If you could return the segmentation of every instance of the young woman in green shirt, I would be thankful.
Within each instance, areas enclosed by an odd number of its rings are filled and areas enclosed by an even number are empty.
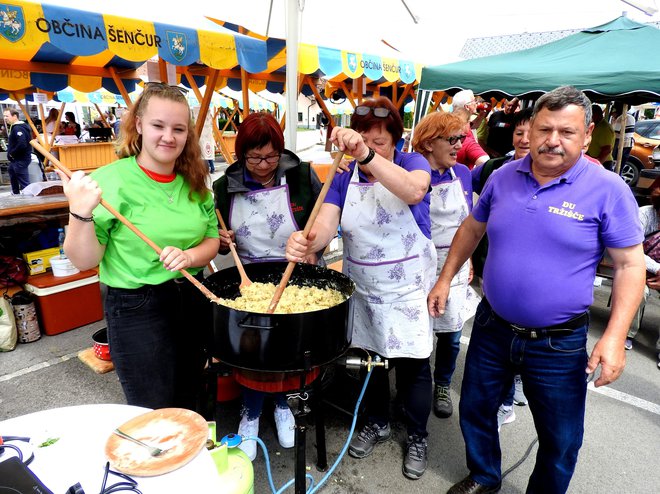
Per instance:
[[[70,180],[62,176],[70,208],[70,222],[64,246],[66,254],[79,269],[89,269],[99,265],[101,282],[108,286],[105,302],[105,311],[111,355],[128,404],[153,408],[172,407],[194,408],[204,363],[204,346],[210,332],[212,312],[210,304],[179,272],[183,268],[200,278],[204,266],[217,254],[219,246],[217,223],[212,195],[205,183],[209,170],[203,161],[187,101],[181,89],[158,83],[149,83],[130,111],[122,120],[121,136],[117,144],[118,161],[100,168],[89,176],[80,171],[74,173]],[[101,196],[163,249],[160,256],[100,205]]]

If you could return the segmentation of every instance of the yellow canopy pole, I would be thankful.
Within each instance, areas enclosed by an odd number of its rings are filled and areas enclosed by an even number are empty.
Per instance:
[[[44,147],[49,151],[53,148],[55,137],[58,135],[62,117],[66,103],[62,102],[59,110],[56,123],[50,138],[50,141],[47,135],[46,130],[42,122],[42,129],[44,132],[45,143]],[[44,164],[43,162],[44,169],[49,166],[50,162],[48,158],[44,156]]]
[[[392,95],[391,100],[395,107],[399,108],[398,88],[395,84],[393,84],[391,89]]]
[[[115,138],[114,130],[107,120],[104,113],[103,113],[98,105],[99,104],[94,103],[94,105],[99,114],[103,124],[105,128],[110,128],[113,138]]]
[[[228,109],[223,109],[225,110],[225,114],[228,115],[228,119],[223,128],[223,131],[226,130],[230,123],[233,128],[234,132],[238,132],[238,128],[234,121],[234,117],[238,112],[238,108],[236,104],[235,106],[231,112],[230,113]]]
[[[339,85],[344,91],[348,98],[351,105],[352,105],[353,109],[357,106],[355,100],[355,98],[352,92],[345,83],[346,82],[340,80]]]
[[[242,90],[243,110],[243,120],[248,116],[250,111],[249,104],[249,74],[241,66],[241,86]]]
[[[205,120],[215,88],[216,83],[219,76],[219,70],[214,70],[212,74],[207,78],[206,83],[206,88],[204,96],[202,101],[200,104],[200,110],[197,119],[196,126],[197,136],[199,137],[203,128]]]
[[[169,84],[169,80],[167,70],[167,62],[163,59],[160,57],[158,57],[158,61],[159,75],[161,82],[168,84]]]
[[[193,91],[197,99],[200,104],[201,105],[203,98],[203,97],[196,82],[187,67],[186,67],[183,73],[188,80],[191,88]]]
[[[305,76],[305,79],[312,90],[316,99],[317,104],[320,106],[323,112],[327,117],[329,122],[328,129],[328,134],[329,136],[334,126],[333,124],[334,120],[319,92],[315,85],[312,82],[309,76]]]
[[[54,146],[55,137],[59,134],[59,130],[66,103],[62,102],[59,110],[58,113],[57,121],[50,140],[50,147],[47,147],[48,150],[52,149],[53,144]]]
[[[404,90],[402,94],[399,98],[398,100],[397,109],[400,109],[403,105],[404,104],[406,99],[411,92],[412,88],[412,84],[407,84],[404,86]],[[393,88],[393,92],[395,90],[394,89],[395,85]]]
[[[108,67],[111,74],[112,78],[119,90],[128,108],[132,109],[133,104],[130,98],[129,94],[124,85],[122,80],[119,77],[115,68],[113,67]]]
[[[232,109],[231,114],[228,109],[222,109],[225,116],[227,116],[227,121],[223,127],[222,132],[226,131],[228,126],[231,124],[235,132],[238,132],[238,128],[233,120],[234,116],[238,113],[239,108],[237,100],[232,99],[234,106],[233,111]]]
[[[218,144],[221,153],[228,164],[232,163],[234,159],[228,147],[225,142],[221,132],[218,127],[216,122],[214,120],[213,125],[213,131],[215,138],[217,144]]]
[[[233,160],[233,156],[226,143],[223,134],[224,132],[220,130],[217,121],[217,117],[221,109],[217,108],[215,112],[212,120],[212,124],[215,143],[219,147],[220,151],[224,158],[227,163],[231,163]]]

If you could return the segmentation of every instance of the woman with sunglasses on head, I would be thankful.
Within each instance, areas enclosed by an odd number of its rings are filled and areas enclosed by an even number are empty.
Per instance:
[[[284,136],[277,120],[268,113],[252,113],[241,124],[236,138],[235,149],[237,159],[213,185],[217,206],[227,226],[228,233],[220,231],[220,253],[228,253],[230,243],[235,242],[237,251],[243,263],[285,261],[286,241],[292,233],[304,227],[322,187],[318,178],[309,163],[303,162],[292,152],[284,148]],[[274,415],[280,445],[284,448],[294,447],[295,422],[286,400],[286,391],[300,389],[300,376],[296,374],[253,373],[236,369],[233,374],[242,387],[243,404],[238,434],[245,437],[258,437],[259,420],[266,395],[272,393],[275,403]],[[241,442],[239,446],[253,461],[257,453],[256,440]],[[316,255],[312,254],[305,260],[316,263]],[[308,383],[317,376],[312,372],[308,377]]]
[[[403,122],[397,110],[389,100],[383,97],[365,101],[355,109],[350,129],[334,127],[330,140],[341,150],[354,157],[349,173],[335,176],[327,196],[308,238],[296,231],[287,243],[287,259],[297,261],[329,244],[341,222],[344,250],[343,269],[356,283],[357,289],[353,297],[354,312],[352,345],[389,359],[390,368],[395,367],[398,396],[405,410],[408,438],[403,465],[403,474],[412,479],[419,479],[427,467],[427,422],[431,407],[431,373],[429,359],[433,344],[430,318],[425,300],[435,277],[436,255],[431,239],[428,195],[431,173],[428,161],[418,153],[401,153],[394,148],[403,133]],[[364,398],[367,412],[366,425],[352,439],[348,452],[354,457],[363,458],[371,454],[376,444],[389,439],[391,432],[389,421],[390,393],[388,372],[377,368],[372,376]]]
[[[432,167],[431,184],[432,189],[430,210],[432,239],[437,253],[437,276],[440,272],[446,259],[453,238],[459,226],[472,210],[472,194],[471,173],[467,166],[457,163],[457,156],[466,137],[464,120],[454,113],[434,112],[425,116],[416,127],[412,144],[414,149],[426,157]],[[450,385],[460,347],[460,338],[464,321],[473,315],[469,313],[469,306],[476,307],[477,294],[469,286],[472,276],[469,262],[466,262],[454,278],[452,282],[449,300],[445,313],[440,317],[433,320],[433,327],[437,340],[433,381],[434,379],[433,409],[436,416],[446,418],[452,415],[453,407],[450,392]]]
[[[79,269],[90,269],[100,264],[100,280],[108,287],[105,302],[105,312],[111,356],[128,404],[152,408],[177,407],[195,409],[204,363],[204,347],[212,322],[211,305],[193,285],[182,277],[180,270],[184,268],[201,280],[203,267],[217,254],[219,242],[212,194],[204,182],[209,173],[200,155],[200,149],[186,98],[178,88],[150,82],[122,121],[122,132],[116,147],[119,160],[96,170],[89,176],[78,170],[69,179],[60,172],[70,209],[70,222],[64,246],[66,254]],[[101,196],[162,249],[160,256],[99,204]]]

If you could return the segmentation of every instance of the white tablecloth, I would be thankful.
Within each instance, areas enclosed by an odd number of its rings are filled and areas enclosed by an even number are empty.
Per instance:
[[[114,429],[134,417],[150,410],[126,405],[104,404],[75,406],[41,411],[0,422],[0,436],[27,436],[42,441],[50,437],[60,439],[55,443],[45,448],[27,447],[35,452],[35,460],[28,466],[49,489],[56,493],[62,493],[78,481],[87,493],[99,492],[107,459],[104,452],[106,441]],[[150,494],[218,492],[221,486],[215,465],[208,451],[204,448],[193,460],[178,470],[156,477],[134,477],[142,494]],[[119,481],[119,477],[109,476],[108,485]],[[20,446],[20,441],[11,443]]]

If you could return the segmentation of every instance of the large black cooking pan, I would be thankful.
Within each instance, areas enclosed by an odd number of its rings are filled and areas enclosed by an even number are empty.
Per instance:
[[[352,334],[352,306],[351,297],[355,289],[354,283],[346,276],[336,271],[308,264],[297,264],[289,284],[301,286],[311,286],[336,289],[346,297],[345,301],[331,308],[310,312],[294,314],[269,314],[253,313],[234,309],[214,303],[214,331],[213,356],[228,364],[248,370],[282,372],[305,370],[305,353],[309,351],[312,367],[329,363],[344,353],[350,345]],[[240,275],[234,266],[213,274],[205,280],[204,285],[217,296],[224,298],[236,298],[239,294]],[[286,267],[287,263],[255,263],[244,266],[251,281],[278,284]]]

